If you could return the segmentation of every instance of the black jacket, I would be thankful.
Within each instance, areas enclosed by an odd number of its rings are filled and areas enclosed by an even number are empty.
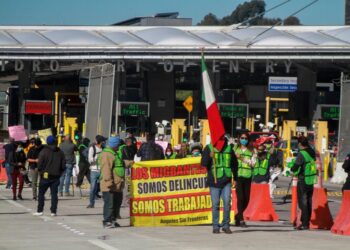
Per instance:
[[[137,151],[134,146],[135,145],[130,145],[132,146],[125,146],[122,151],[122,159],[125,160],[134,160],[134,157]]]
[[[294,165],[291,169],[291,171],[295,172],[301,167],[298,177],[298,179],[299,181],[304,180],[305,167],[306,163],[304,158],[300,151],[296,158],[296,160]],[[315,161],[316,159],[315,151],[311,148],[308,147],[304,149]]]
[[[43,148],[42,144],[41,146],[37,147],[32,147],[29,151],[27,155],[27,159],[38,159],[38,157],[40,153]],[[29,163],[29,167],[32,169],[38,168],[37,167],[37,163]]]
[[[65,157],[64,153],[56,146],[45,146],[41,151],[39,155],[38,168],[39,171],[41,175],[45,172],[47,172],[49,176],[49,178],[58,178],[61,176],[65,169],[65,163],[66,165]]]
[[[26,159],[25,153],[22,151],[19,152],[13,151],[9,153],[8,157],[8,161],[10,165],[10,173],[13,173],[15,169],[16,170],[25,169],[25,165]]]
[[[343,186],[342,190],[350,190],[350,154],[348,154],[342,166],[342,167],[344,170],[348,175],[346,181]]]
[[[225,175],[221,178],[217,179],[217,183],[215,185],[214,177],[211,170],[212,168],[212,158],[210,155],[210,150],[209,146],[206,146],[202,154],[201,165],[207,168],[207,177],[208,175],[207,181],[207,185],[211,187],[215,187],[220,188],[224,187],[227,183],[231,182],[231,178],[230,178]],[[232,147],[231,158],[231,162],[230,164],[234,179],[235,181],[237,178],[238,164],[236,156]],[[225,149],[227,144],[225,142],[225,147],[224,145],[223,150]]]

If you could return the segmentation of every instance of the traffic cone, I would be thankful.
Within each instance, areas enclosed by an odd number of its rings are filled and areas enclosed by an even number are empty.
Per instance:
[[[334,224],[332,228],[331,227],[331,232],[335,234],[348,235],[350,236],[350,215],[349,211],[350,207],[350,190],[344,190],[342,202],[340,209],[334,222]]]
[[[237,200],[236,189],[234,189],[236,188],[232,189],[232,200],[231,207],[231,211],[234,211],[235,216],[238,212],[237,205]]]
[[[6,183],[8,178],[7,177],[6,170],[3,166],[2,168],[3,160],[0,160],[0,183]]]
[[[279,218],[274,209],[270,195],[269,184],[251,184],[250,201],[248,206],[244,212],[244,216],[245,220],[252,221],[278,221]]]
[[[297,178],[293,177],[292,182],[292,197],[291,208],[290,219],[290,223],[296,226],[297,218],[297,205],[298,207],[297,198]]]
[[[327,190],[324,188],[314,187],[314,190],[312,200],[312,212],[310,222],[310,229],[317,229],[330,230],[333,224],[333,219],[328,205]],[[300,226],[301,224],[301,210],[299,209],[297,217],[297,221],[296,226]]]

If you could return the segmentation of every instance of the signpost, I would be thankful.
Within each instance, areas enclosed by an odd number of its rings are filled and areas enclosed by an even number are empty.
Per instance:
[[[118,107],[117,108],[119,117],[120,116],[142,116],[149,117],[150,110],[148,102],[119,102],[117,103]]]
[[[222,118],[232,118],[230,119],[239,118],[246,118],[248,117],[249,109],[249,105],[247,104],[239,104],[223,103],[219,103],[219,110]]]
[[[271,92],[293,92],[297,91],[297,77],[269,77],[268,87],[268,91]]]
[[[327,106],[321,106],[321,119],[330,120],[339,120],[339,117],[340,109],[339,105],[331,105]]]
[[[193,98],[192,96],[188,96],[183,103],[183,105],[188,112],[188,116],[187,129],[188,139],[191,139],[189,138],[190,134],[190,117],[191,119],[190,115],[193,109]]]
[[[29,114],[48,115],[52,115],[53,111],[53,102],[51,101],[33,100],[25,100],[25,114]]]

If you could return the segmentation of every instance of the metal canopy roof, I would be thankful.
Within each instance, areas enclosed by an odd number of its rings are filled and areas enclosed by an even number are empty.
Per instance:
[[[202,47],[206,52],[207,57],[227,59],[234,58],[256,59],[277,58],[291,59],[295,58],[316,59],[350,59],[350,26],[279,26],[272,28],[265,26],[237,27],[231,26],[200,26],[166,27],[104,26],[0,26],[0,59],[116,59],[120,58],[143,59],[181,59],[199,58]]]

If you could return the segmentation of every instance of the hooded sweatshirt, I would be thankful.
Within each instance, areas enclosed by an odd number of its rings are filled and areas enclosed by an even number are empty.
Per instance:
[[[50,146],[45,146],[41,151],[39,155],[38,162],[38,169],[41,175],[42,174],[46,172],[48,173],[49,178],[59,178],[65,170],[65,166],[66,162],[64,153],[56,146],[54,145],[48,145]]]

